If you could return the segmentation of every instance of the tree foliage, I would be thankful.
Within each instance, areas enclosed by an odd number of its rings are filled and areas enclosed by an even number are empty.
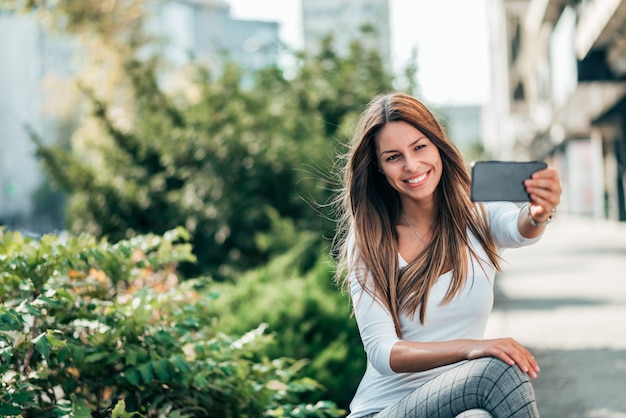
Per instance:
[[[335,54],[330,38],[317,56],[300,55],[300,61],[290,79],[280,68],[272,67],[249,75],[232,63],[216,76],[199,67],[192,66],[177,73],[163,72],[159,58],[139,59],[132,55],[124,55],[123,66],[125,96],[130,98],[121,106],[101,98],[90,85],[81,87],[89,104],[90,116],[74,139],[74,150],[68,151],[60,147],[46,147],[38,140],[38,154],[54,184],[69,193],[68,221],[71,232],[83,231],[116,240],[147,232],[160,233],[181,225],[190,231],[199,269],[189,274],[205,273],[223,279],[265,262],[288,247],[259,247],[259,235],[272,232],[271,212],[292,220],[299,229],[320,231],[320,237],[332,234],[333,224],[317,213],[315,204],[331,200],[333,190],[324,173],[329,173],[337,147],[345,137],[356,115],[372,95],[391,88],[391,78],[385,71],[379,55],[354,44],[348,57]],[[171,90],[166,89],[167,81],[176,77],[184,78],[183,87]]]

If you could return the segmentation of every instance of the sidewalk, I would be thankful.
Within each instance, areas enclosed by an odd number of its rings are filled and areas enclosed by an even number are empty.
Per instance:
[[[529,348],[535,356],[542,370],[534,384],[541,418],[626,418],[626,224],[621,223],[570,217],[562,215],[549,225],[542,240],[534,246],[505,251],[504,272],[496,278],[496,301],[487,331],[487,337],[511,336]]]

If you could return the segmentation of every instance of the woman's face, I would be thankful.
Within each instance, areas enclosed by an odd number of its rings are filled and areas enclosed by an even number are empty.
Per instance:
[[[401,199],[412,199],[417,201],[432,200],[442,175],[443,166],[439,150],[423,133],[408,123],[401,121],[394,121],[386,124],[376,137],[376,149],[378,165],[389,183],[400,195]]]

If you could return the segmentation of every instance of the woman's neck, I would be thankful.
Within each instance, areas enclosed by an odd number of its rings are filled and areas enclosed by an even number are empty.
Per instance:
[[[430,226],[434,226],[436,218],[437,208],[436,202],[434,200],[430,201],[418,201],[406,199],[401,202],[400,210],[402,214],[401,219],[402,218],[410,224],[416,225],[419,224],[425,224]]]

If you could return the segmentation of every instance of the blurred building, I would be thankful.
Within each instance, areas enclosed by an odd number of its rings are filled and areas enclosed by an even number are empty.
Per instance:
[[[487,109],[488,130],[485,145],[488,151],[502,159],[546,159],[559,169],[564,189],[562,208],[572,214],[626,221],[625,185],[626,181],[626,0],[488,0],[492,70],[492,97]]]
[[[58,103],[54,96],[64,88],[45,88],[51,83],[69,83],[80,67],[81,55],[78,45],[69,38],[50,34],[33,16],[4,13],[0,10],[0,224],[40,233],[62,228],[62,215],[49,217],[51,208],[46,196],[45,178],[35,157],[35,147],[24,127],[29,124],[46,144],[61,140],[69,143],[70,132],[62,132],[63,122],[58,117]],[[211,0],[167,0],[153,2],[148,27],[152,34],[161,36],[164,41],[157,48],[173,65],[180,65],[194,59],[218,72],[225,61],[233,61],[250,70],[256,70],[264,66],[277,63],[280,50],[277,23],[234,19],[230,14],[230,8],[225,1]]]
[[[389,5],[389,0],[302,0],[302,19],[305,51],[316,51],[319,47],[320,41],[328,36],[332,36],[335,47],[341,54],[349,51],[350,44],[356,40],[360,42],[363,46],[380,52],[384,63],[391,69],[391,51]]]
[[[58,122],[46,115],[45,106],[52,97],[52,92],[45,87],[52,82],[68,76],[74,71],[72,58],[74,47],[70,39],[49,34],[31,17],[6,14],[0,13],[0,194],[0,225],[5,225],[34,228],[35,223],[39,229],[50,229],[55,220],[34,213],[36,196],[43,182],[44,176],[34,154],[36,148],[25,129],[26,124],[39,134],[45,143],[50,143],[56,139],[54,132],[58,130]]]
[[[280,51],[279,26],[276,22],[234,19],[231,15],[229,3],[222,0],[168,0],[154,3],[154,18],[148,23],[153,33],[164,36],[163,52],[165,57],[174,64],[183,64],[193,59],[218,72],[226,61],[235,62],[247,69],[253,71],[277,63]]]

